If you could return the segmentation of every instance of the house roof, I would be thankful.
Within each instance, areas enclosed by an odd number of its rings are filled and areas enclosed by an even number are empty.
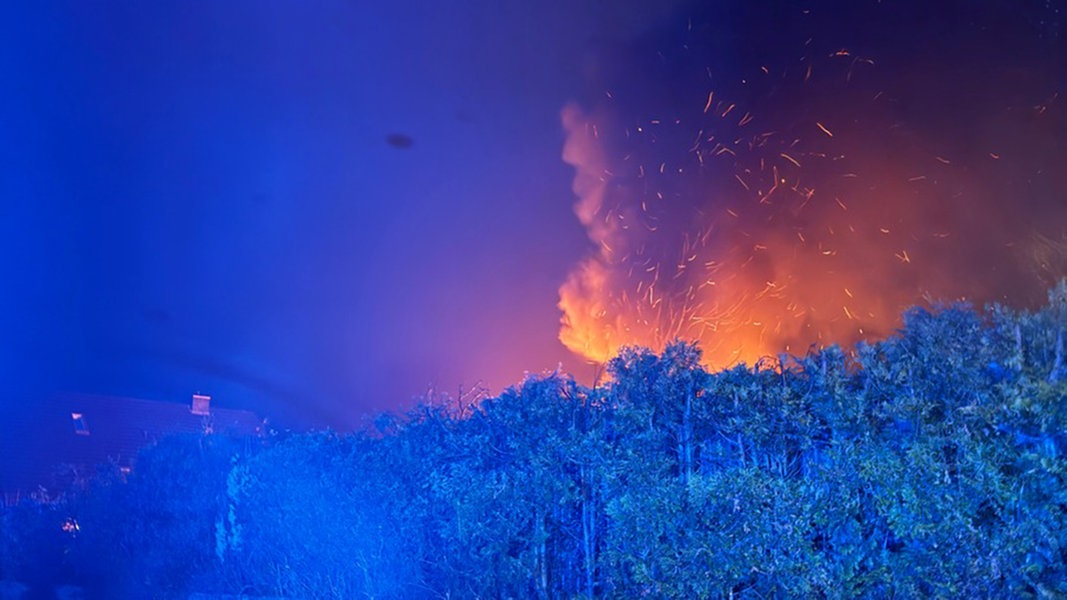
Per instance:
[[[0,490],[8,494],[15,491],[33,491],[39,486],[51,487],[72,475],[70,469],[84,476],[102,464],[131,465],[139,450],[166,435],[180,433],[212,433],[255,436],[261,432],[263,421],[250,411],[211,407],[208,415],[193,414],[190,404],[120,397],[80,394],[61,394],[51,398],[31,414],[16,416],[20,421],[9,425],[13,435],[0,437]]]

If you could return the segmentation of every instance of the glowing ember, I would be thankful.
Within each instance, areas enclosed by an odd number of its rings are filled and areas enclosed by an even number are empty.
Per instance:
[[[806,54],[798,61],[725,68],[707,63],[715,30],[689,21],[687,42],[656,51],[662,60],[630,81],[612,82],[588,111],[571,104],[561,111],[566,140],[562,158],[575,168],[576,213],[595,246],[560,288],[561,340],[571,351],[601,363],[629,343],[659,348],[675,337],[699,340],[712,367],[722,367],[784,352],[803,354],[812,344],[845,343],[892,332],[902,309],[930,298],[1031,301],[1063,271],[1066,243],[1061,221],[1043,222],[1037,209],[1067,190],[1057,157],[1031,142],[1063,134],[1063,110],[1040,77],[1016,91],[1015,102],[997,96],[984,79],[953,81],[955,96],[902,110],[950,84],[931,81],[959,70],[948,55],[927,63],[923,74],[879,71],[881,63],[860,50],[797,42]],[[985,133],[980,137],[952,111],[964,100]],[[1010,168],[999,159],[1014,153]],[[1026,103],[1036,96],[1054,100]]]

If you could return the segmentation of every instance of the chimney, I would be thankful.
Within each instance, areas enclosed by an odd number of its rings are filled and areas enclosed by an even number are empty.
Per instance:
[[[192,397],[191,413],[195,415],[207,416],[210,415],[210,408],[211,396],[194,393]]]

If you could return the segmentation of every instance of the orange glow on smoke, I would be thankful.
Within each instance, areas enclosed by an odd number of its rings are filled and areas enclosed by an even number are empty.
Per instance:
[[[803,355],[812,347],[884,337],[898,327],[902,310],[931,301],[1004,302],[1018,307],[1041,303],[1048,287],[1067,273],[1067,169],[1063,168],[1067,105],[1057,92],[1060,70],[1028,53],[1025,63],[970,65],[970,50],[986,46],[963,35],[937,53],[925,54],[921,69],[893,54],[876,60],[864,54],[879,47],[827,48],[817,35],[795,32],[796,54],[772,51],[782,43],[777,32],[765,31],[763,51],[736,49],[720,35],[726,28],[710,17],[706,22],[686,20],[684,37],[651,34],[620,53],[619,64],[590,70],[591,94],[585,106],[569,105],[562,110],[563,160],[574,168],[575,212],[593,244],[559,289],[560,339],[573,353],[603,363],[627,344],[659,349],[674,338],[699,341],[709,366],[720,368],[784,353]]]
[[[658,351],[674,338],[700,341],[708,365],[718,369],[783,353],[802,355],[811,347],[885,336],[897,327],[901,311],[924,300],[993,299],[1011,283],[1002,274],[1019,272],[1019,252],[1037,253],[1025,240],[998,243],[991,217],[978,217],[963,204],[978,196],[967,171],[943,156],[901,152],[905,158],[892,160],[893,140],[872,144],[862,131],[837,125],[826,115],[795,127],[807,136],[755,129],[753,115],[709,96],[699,102],[713,119],[731,121],[725,142],[701,128],[684,154],[657,149],[686,136],[683,120],[654,120],[623,128],[601,113],[586,113],[574,105],[562,109],[562,123],[567,136],[562,158],[575,168],[576,213],[595,246],[560,287],[561,341],[572,351],[598,364],[613,357],[623,345],[643,345]],[[1001,260],[998,280],[955,277],[984,252]],[[635,140],[649,138],[644,155]]]
[[[800,168],[799,159],[785,152],[777,153],[781,164],[763,166],[775,179],[764,188],[746,182],[740,173],[735,178],[744,190],[758,195],[748,205],[710,200],[699,211],[699,219],[668,226],[648,204],[670,202],[659,191],[614,203],[612,195],[627,197],[626,184],[617,184],[595,121],[573,105],[563,109],[562,120],[567,137],[562,158],[575,168],[576,213],[596,247],[572,272],[559,291],[563,315],[560,339],[569,349],[597,363],[613,357],[623,345],[639,344],[659,350],[674,337],[699,341],[711,366],[724,367],[784,352],[803,353],[809,345],[833,342],[851,343],[867,335],[888,332],[896,322],[897,308],[869,289],[879,281],[867,274],[876,258],[854,248],[856,239],[889,234],[863,222],[858,227],[848,220],[848,207],[838,199],[820,211],[818,226],[800,226],[796,216],[810,207],[815,191],[801,187],[792,171]],[[674,238],[674,256],[653,256],[647,248],[663,244],[659,236]],[[906,265],[910,259],[907,247],[900,247],[898,264]],[[711,146],[708,155],[723,154],[722,147]],[[791,219],[780,214],[782,207],[795,213]],[[822,135],[829,135],[826,126],[817,126]],[[638,181],[648,167],[638,167]],[[842,253],[843,244],[853,249]]]

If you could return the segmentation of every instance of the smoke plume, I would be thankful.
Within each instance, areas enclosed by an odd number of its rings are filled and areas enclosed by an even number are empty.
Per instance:
[[[600,52],[590,75],[590,98],[563,108],[564,160],[575,168],[575,211],[593,245],[560,288],[561,340],[572,351],[600,363],[629,343],[659,348],[675,337],[700,341],[710,364],[720,367],[784,352],[802,354],[813,345],[851,342],[892,333],[904,308],[931,300],[1035,304],[1067,265],[1067,114],[1062,93],[1063,41],[1038,25],[1034,14],[990,3],[938,12],[918,3],[857,2],[832,9],[827,1],[805,9],[788,2],[736,2],[681,15],[669,28]]]

